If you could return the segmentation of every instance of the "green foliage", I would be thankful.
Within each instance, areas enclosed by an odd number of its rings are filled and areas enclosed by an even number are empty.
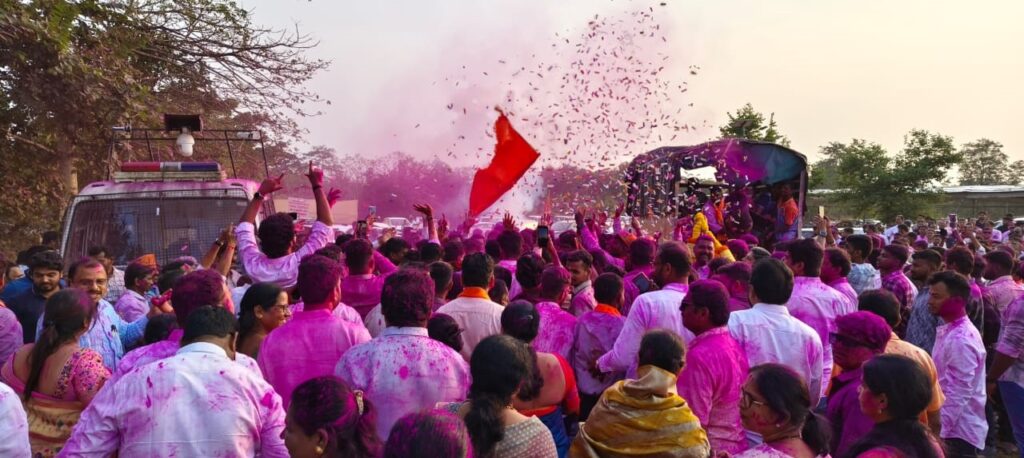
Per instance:
[[[102,2],[95,0],[0,0],[0,167],[5,189],[0,198],[0,253],[10,254],[34,242],[43,231],[57,228],[64,206],[77,185],[104,178],[112,164],[106,164],[112,126],[128,124],[141,128],[160,126],[161,113],[199,113],[210,128],[262,129],[269,134],[268,154],[275,168],[294,166],[288,141],[299,133],[292,117],[310,114],[308,104],[319,99],[303,85],[327,63],[304,57],[303,52],[316,44],[304,36],[272,30],[252,23],[249,13],[232,0],[142,0],[130,2]],[[150,159],[150,150],[137,142],[128,142],[115,152],[117,160]],[[262,177],[262,157],[240,154],[237,158],[240,175]],[[215,158],[227,165],[226,147],[205,143],[204,159]],[[156,153],[168,159],[165,142]]]
[[[1007,154],[1003,152],[1001,143],[988,139],[983,138],[973,142],[964,144],[959,152],[963,158],[963,164],[960,170],[960,185],[1019,185],[1022,181],[1019,172],[1024,165],[1024,161],[1019,160],[1010,164]]]
[[[748,102],[734,113],[727,113],[729,120],[726,124],[720,127],[720,133],[723,138],[740,138],[774,143],[785,146],[790,146],[789,140],[779,132],[774,117],[774,113],[770,114],[766,122],[765,116],[755,110]]]
[[[821,152],[825,157],[812,167],[812,175],[822,169],[824,177],[818,182],[821,189],[833,189],[835,200],[848,206],[859,216],[878,217],[887,220],[898,214],[916,214],[923,213],[940,198],[937,187],[952,167],[960,163],[962,157],[955,151],[951,137],[933,134],[923,130],[913,130],[904,137],[904,149],[896,155],[890,155],[879,145],[856,138],[847,144],[834,142],[822,148]]]

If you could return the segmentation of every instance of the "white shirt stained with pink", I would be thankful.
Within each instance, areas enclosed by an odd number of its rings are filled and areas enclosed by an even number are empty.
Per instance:
[[[285,417],[280,398],[269,384],[249,370],[229,359],[221,346],[200,342],[184,346],[172,357],[143,366],[125,375],[115,384],[105,387],[86,409],[60,456],[89,457],[106,457],[119,450],[119,456],[174,457],[192,456],[217,457],[289,457],[288,452],[281,438]]]

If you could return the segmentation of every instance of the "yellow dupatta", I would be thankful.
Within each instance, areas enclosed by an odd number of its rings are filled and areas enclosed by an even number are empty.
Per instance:
[[[570,457],[602,458],[609,457],[664,457],[668,458],[691,457],[705,458],[710,454],[710,446],[706,434],[697,418],[676,391],[676,375],[651,365],[638,368],[639,379],[620,381],[605,391],[586,423],[582,425],[570,451]]]

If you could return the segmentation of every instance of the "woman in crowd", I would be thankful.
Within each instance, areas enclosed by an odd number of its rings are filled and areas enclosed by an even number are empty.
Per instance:
[[[673,332],[665,330],[652,330],[642,337],[638,358],[638,379],[619,381],[605,391],[573,443],[571,456],[576,457],[608,457],[653,456],[672,458],[705,458],[710,452],[709,440],[697,417],[677,392],[677,377],[685,363],[685,345],[680,337]]]
[[[459,327],[458,323],[449,315],[441,313],[434,313],[429,320],[427,326],[429,337],[443,343],[460,353],[463,347],[463,342],[461,336],[463,331]]]
[[[285,444],[292,458],[313,458],[317,457],[340,458],[374,458],[380,456],[382,445],[376,431],[376,414],[371,403],[363,397],[363,392],[350,390],[343,381],[333,376],[323,376],[311,379],[299,385],[293,392],[286,418],[284,436]]]
[[[535,352],[533,378],[517,395],[515,401],[515,408],[525,415],[538,417],[550,430],[558,450],[559,457],[566,457],[570,444],[570,437],[577,427],[580,404],[580,400],[573,371],[571,365],[558,354]],[[502,312],[501,321],[503,333],[530,345],[537,336],[540,322],[540,314],[534,305],[526,301],[515,301]]]
[[[90,349],[79,348],[79,338],[89,330],[96,311],[88,294],[80,289],[65,289],[51,296],[46,302],[43,326],[36,342],[24,345],[7,360],[0,371],[0,380],[15,390],[22,397],[29,420],[31,448],[34,456],[55,456],[67,441],[82,412],[112,374],[104,367],[100,354]]]
[[[829,428],[825,420],[812,412],[807,385],[795,371],[781,364],[763,364],[751,368],[747,379],[742,388],[740,404],[741,419],[745,428],[761,436],[764,443],[735,456],[739,458],[811,458],[827,456],[830,437]]]
[[[274,283],[258,283],[253,285],[247,290],[242,299],[239,321],[240,331],[237,340],[238,351],[253,358],[257,358],[260,347],[265,337],[273,330],[287,322],[292,316],[288,303],[288,293]]]
[[[464,403],[448,404],[445,409],[463,417],[472,442],[475,458],[553,458],[558,456],[550,430],[536,417],[525,416],[513,407],[513,398],[533,377],[534,356],[528,345],[512,337],[504,335],[495,335],[486,338],[475,348],[470,361],[470,370],[473,381],[468,394],[468,401]]]
[[[935,458],[944,456],[939,440],[919,421],[920,414],[928,406],[932,398],[932,386],[921,366],[910,359],[899,355],[879,355],[867,362],[863,368],[863,382],[859,390],[859,400],[862,412],[874,421],[875,425],[866,436],[853,444],[844,456],[901,457]]]
[[[469,458],[473,456],[470,438],[463,420],[449,412],[435,411],[413,413],[399,419],[391,429],[383,454],[383,458],[434,458],[438,457],[459,458]]]

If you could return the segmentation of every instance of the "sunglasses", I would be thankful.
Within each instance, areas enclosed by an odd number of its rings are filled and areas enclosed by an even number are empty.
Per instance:
[[[829,341],[831,345],[841,344],[846,347],[862,347],[871,348],[872,345],[852,337],[836,333],[829,333]]]

